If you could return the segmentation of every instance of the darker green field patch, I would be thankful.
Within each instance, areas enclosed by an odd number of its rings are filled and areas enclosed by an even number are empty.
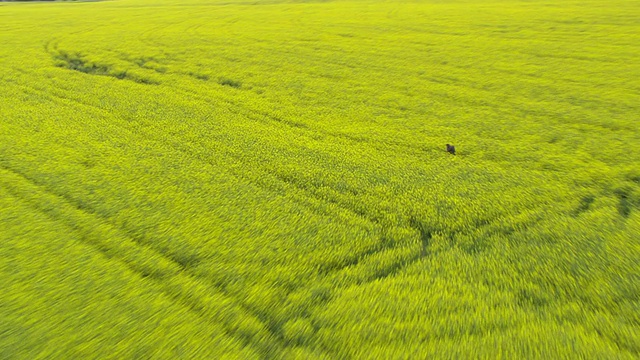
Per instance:
[[[107,76],[122,80],[127,80],[142,84],[151,84],[156,85],[160,83],[157,81],[146,77],[123,70],[116,69],[109,65],[90,62],[80,53],[70,53],[65,51],[61,51],[56,54],[52,55],[56,62],[56,66],[80,72],[91,75]]]
[[[549,299],[547,295],[540,289],[536,287],[532,287],[523,289],[517,292],[516,296],[518,303],[522,306],[530,306],[541,307],[546,305],[549,303]]]
[[[128,61],[134,64],[143,69],[151,70],[157,73],[161,74],[165,74],[168,70],[166,66],[164,65],[165,61],[152,56],[147,57],[142,57],[131,60],[126,58],[124,60]]]
[[[414,218],[410,218],[410,226],[416,230],[420,234],[421,246],[421,257],[424,257],[428,255],[428,252],[431,241],[432,235],[432,230],[422,222]]]
[[[206,74],[199,73],[193,72],[189,72],[188,75],[196,79],[204,81],[208,81],[210,78],[210,76]]]
[[[61,67],[65,67],[71,70],[82,72],[88,74],[105,75],[109,75],[111,70],[107,65],[92,64],[83,59],[82,55],[78,53],[73,54],[65,52],[61,52],[53,58],[62,61],[57,64]]]
[[[580,213],[588,211],[595,200],[595,196],[591,195],[586,195],[581,198],[581,199],[579,204],[573,212],[572,214],[574,217],[579,215]]]
[[[614,191],[614,193],[618,199],[618,203],[617,208],[618,212],[622,217],[626,218],[630,215],[633,205],[630,196],[630,190],[626,189],[618,189]]]
[[[242,85],[240,81],[239,81],[224,77],[222,77],[218,79],[218,84],[225,86],[226,86],[239,89]]]

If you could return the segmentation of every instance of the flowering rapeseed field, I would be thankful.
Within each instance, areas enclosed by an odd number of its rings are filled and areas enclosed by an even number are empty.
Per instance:
[[[640,2],[633,0],[530,1],[444,0],[404,1],[116,0],[100,2],[2,3],[0,11],[0,359],[98,358],[131,359],[221,358],[317,359],[484,359],[639,358],[640,345]],[[456,146],[456,156],[446,152],[446,143]]]

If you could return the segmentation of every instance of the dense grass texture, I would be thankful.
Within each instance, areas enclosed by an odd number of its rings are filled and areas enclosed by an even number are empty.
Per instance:
[[[0,3],[0,359],[88,358],[141,359],[441,359],[564,359],[638,359],[640,351],[640,2],[634,0],[528,1],[449,0],[401,1],[122,0],[84,3]],[[444,150],[446,142],[456,145],[455,157]]]

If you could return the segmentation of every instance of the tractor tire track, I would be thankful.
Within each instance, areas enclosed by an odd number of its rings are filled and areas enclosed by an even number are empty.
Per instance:
[[[77,233],[80,241],[100,251],[105,257],[121,264],[138,276],[157,285],[165,295],[214,324],[222,326],[227,335],[240,341],[246,346],[254,347],[266,358],[271,358],[281,352],[285,347],[280,341],[256,315],[241,305],[239,301],[217,289],[202,285],[202,280],[191,274],[178,262],[148,246],[138,242],[107,222],[97,214],[80,206],[67,196],[54,192],[6,164],[4,160],[0,164],[0,184],[13,195],[53,220],[64,224]]]

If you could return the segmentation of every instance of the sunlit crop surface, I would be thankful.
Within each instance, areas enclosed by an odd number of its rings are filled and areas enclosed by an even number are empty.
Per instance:
[[[0,3],[0,358],[237,359],[398,359],[531,358],[638,359],[640,349],[640,2],[634,0],[528,1],[449,0],[405,1],[116,0],[100,2]],[[457,155],[446,153],[446,143],[456,145]]]

